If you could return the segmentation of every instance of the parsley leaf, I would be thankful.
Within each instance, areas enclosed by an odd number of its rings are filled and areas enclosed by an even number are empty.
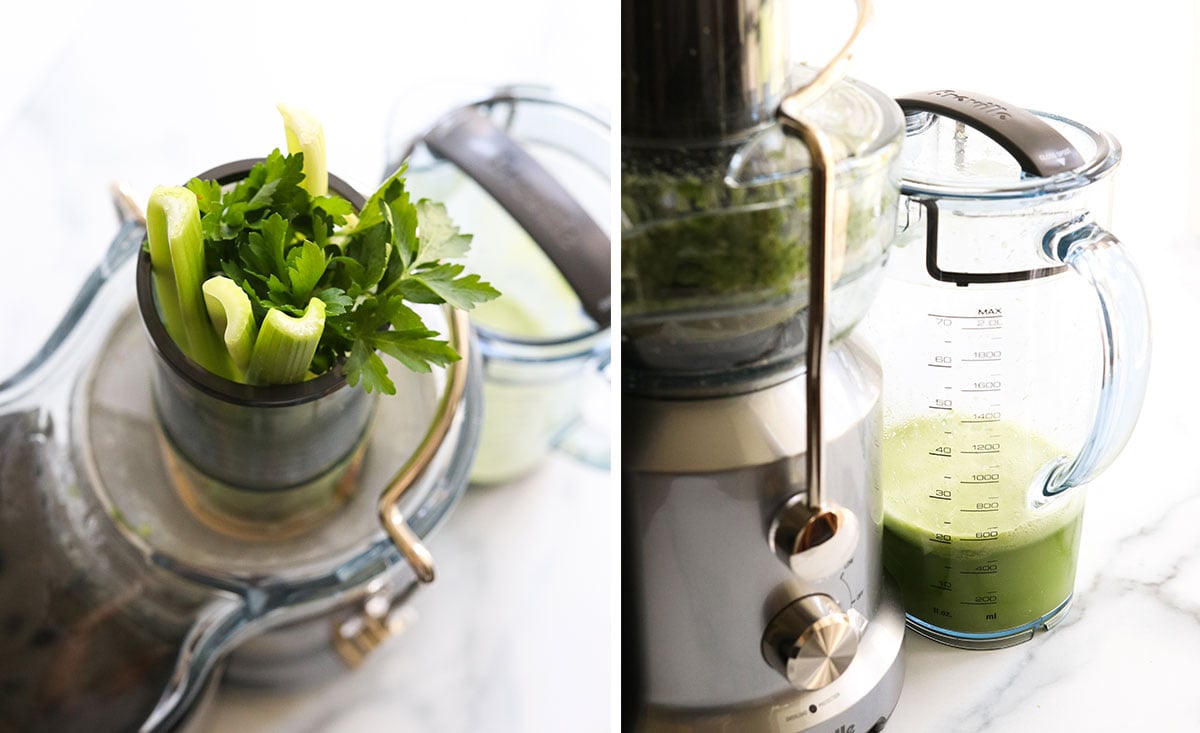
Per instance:
[[[345,291],[335,287],[330,287],[319,292],[316,296],[326,304],[326,312],[327,318],[341,315],[349,311],[353,307],[354,301],[346,295]]]
[[[362,290],[366,291],[379,283],[385,272],[392,249],[390,224],[385,220],[360,232],[347,243],[345,250],[347,256],[363,266],[356,272],[355,281]]]
[[[470,235],[459,234],[459,228],[453,224],[443,204],[423,199],[416,204],[417,220],[421,235],[419,248],[414,265],[418,266],[437,262],[443,259],[464,257],[467,253],[472,239]]]
[[[475,274],[463,276],[464,266],[456,264],[441,264],[412,274],[401,286],[402,292],[414,302],[431,303],[446,302],[457,308],[469,310],[479,303],[490,300],[498,296],[499,292]]]
[[[462,358],[447,342],[396,331],[384,331],[365,341],[370,345],[394,358],[412,371],[426,373],[431,371],[431,364],[443,366]]]
[[[302,245],[292,248],[287,257],[289,281],[291,286],[291,291],[300,301],[307,302],[309,296],[325,272],[326,264],[326,258],[322,248],[313,242],[304,241]]]
[[[345,367],[347,383],[352,387],[361,385],[366,392],[381,392],[387,394],[395,394],[395,385],[387,375],[387,368],[380,357],[372,350],[365,340],[356,340],[348,356]]]

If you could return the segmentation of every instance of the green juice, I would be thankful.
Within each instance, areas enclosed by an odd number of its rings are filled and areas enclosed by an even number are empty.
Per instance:
[[[900,585],[906,614],[951,633],[997,635],[1033,624],[1063,604],[1073,592],[1084,496],[1077,490],[1037,508],[1027,502],[1029,486],[1045,465],[1062,453],[1045,440],[1016,425],[1000,421],[977,423],[953,413],[942,419],[921,418],[885,432],[882,456],[882,481],[885,511],[883,550],[885,566]]]

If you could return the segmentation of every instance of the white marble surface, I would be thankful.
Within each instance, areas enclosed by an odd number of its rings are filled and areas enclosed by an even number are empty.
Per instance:
[[[117,230],[107,185],[121,178],[145,196],[155,184],[180,182],[220,162],[262,154],[285,143],[276,101],[307,107],[324,122],[331,171],[369,192],[384,173],[385,135],[389,129],[416,129],[464,95],[502,83],[548,84],[570,99],[601,109],[614,99],[617,44],[615,3],[567,4],[543,0],[444,2],[243,2],[165,3],[148,0],[51,0],[5,6],[0,28],[0,212],[9,223],[0,247],[8,276],[0,294],[0,380],[14,372],[39,347]],[[610,730],[615,571],[611,476],[556,455],[535,473],[508,486],[472,490],[430,542],[439,568],[438,580],[413,600],[420,618],[407,634],[380,650],[364,666],[321,687],[288,693],[221,687],[207,731],[424,731],[506,733]]]

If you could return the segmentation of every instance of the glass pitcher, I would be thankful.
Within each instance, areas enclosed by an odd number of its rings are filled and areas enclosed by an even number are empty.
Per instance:
[[[1124,246],[1107,230],[1113,174],[1121,155],[1118,142],[1110,136],[1058,116],[1027,111],[982,95],[945,90],[898,99],[906,114],[907,137],[902,158],[901,231],[867,327],[884,365],[883,487],[885,500],[885,565],[900,584],[910,628],[944,643],[969,648],[996,648],[1018,643],[1062,619],[1072,597],[1086,486],[1120,453],[1136,422],[1146,386],[1150,350],[1148,312],[1142,285]]]
[[[571,211],[587,217],[603,241],[605,263],[609,258],[607,228],[610,200],[609,127],[604,115],[567,102],[546,88],[515,84],[497,89],[455,89],[429,90],[434,97],[445,96],[449,108],[415,137],[400,113],[415,105],[399,105],[389,140],[388,174],[407,162],[407,180],[413,195],[443,201],[463,231],[472,233],[471,266],[483,271],[505,296],[471,311],[471,323],[479,341],[484,367],[484,428],[470,481],[479,486],[515,481],[535,470],[556,449],[590,466],[607,471],[611,457],[606,420],[609,390],[607,373],[612,346],[607,319],[592,318],[561,268],[530,233],[530,222],[511,207],[538,212],[559,228],[555,235],[568,245],[581,248],[583,236],[571,230]],[[506,148],[487,138],[489,127],[469,128],[465,111],[481,114],[558,183],[570,206],[553,199],[555,193],[519,179]],[[505,187],[522,193],[516,200],[501,200],[482,180],[506,158]],[[437,142],[457,135],[460,148],[471,147],[486,151],[482,160],[449,159]],[[608,270],[592,267],[588,283],[597,286],[607,300],[610,286]]]

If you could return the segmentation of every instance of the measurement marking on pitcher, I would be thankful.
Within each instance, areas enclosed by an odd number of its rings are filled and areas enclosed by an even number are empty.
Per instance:
[[[989,320],[998,319],[1003,317],[1003,313],[987,313],[981,317],[981,314],[953,315],[946,314],[926,313],[930,317],[941,319],[952,319]]]
[[[971,575],[976,575],[997,574],[999,565],[998,560],[992,559],[988,559],[976,566],[974,570],[963,570],[959,571],[960,574]]]
[[[990,527],[985,530],[976,532],[974,537],[966,537],[960,538],[964,541],[993,541],[999,539],[998,527]]]

